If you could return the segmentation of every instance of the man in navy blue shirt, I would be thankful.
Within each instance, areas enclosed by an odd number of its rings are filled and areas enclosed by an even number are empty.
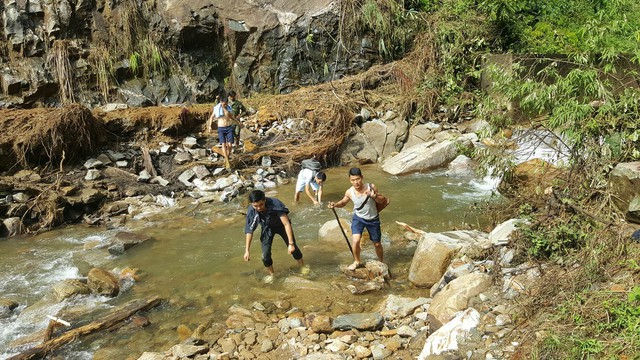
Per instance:
[[[288,248],[288,253],[292,255],[299,265],[304,265],[303,260],[303,256],[296,243],[295,238],[290,220],[288,216],[289,210],[279,199],[266,197],[264,192],[260,190],[255,190],[250,193],[249,198],[250,204],[247,211],[245,230],[245,237],[246,243],[244,257],[245,262],[250,260],[250,248],[253,237],[253,233],[259,224],[261,225],[261,234],[260,238],[262,251],[262,261],[268,273],[265,282],[272,282],[274,273],[271,251],[272,243],[276,233],[284,240]]]

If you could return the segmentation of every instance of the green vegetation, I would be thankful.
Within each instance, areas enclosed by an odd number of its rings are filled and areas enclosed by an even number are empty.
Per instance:
[[[361,37],[369,35],[375,39],[378,52],[384,59],[389,60],[401,58],[410,50],[414,38],[421,30],[425,22],[423,17],[425,13],[420,11],[426,9],[430,1],[425,0],[417,1],[375,0],[349,0],[343,7],[344,18],[356,20],[354,26],[350,27],[350,31],[356,33]]]
[[[516,245],[521,259],[548,263],[555,269],[546,273],[536,294],[524,300],[522,318],[541,329],[539,340],[527,344],[531,357],[539,359],[630,359],[640,354],[639,265],[640,251],[620,229],[617,222],[621,216],[614,207],[607,184],[609,171],[618,163],[640,159],[640,39],[640,3],[632,0],[603,1],[599,0],[487,0],[478,2],[469,0],[413,1],[368,0],[352,2],[360,11],[353,11],[365,32],[377,38],[379,51],[387,60],[402,56],[413,46],[414,73],[404,70],[395,74],[403,93],[407,83],[415,86],[403,96],[411,102],[412,118],[419,122],[435,119],[439,108],[450,109],[446,119],[455,122],[460,108],[474,109],[476,117],[489,120],[488,136],[498,136],[503,129],[522,125],[555,133],[557,146],[570,150],[567,165],[549,185],[550,193],[538,188],[518,192],[506,209],[496,213],[496,222],[517,216],[528,217],[531,225],[520,229]],[[508,180],[513,176],[515,163],[505,150],[510,143],[504,139],[493,150],[475,151],[487,171]],[[490,96],[481,90],[481,80],[490,80]],[[617,285],[617,291],[610,291],[612,285]]]
[[[636,286],[627,296],[609,291],[601,291],[581,292],[559,304],[555,319],[571,326],[572,333],[562,332],[557,330],[550,332],[534,355],[538,359],[561,359],[620,358],[613,354],[624,354],[637,355],[640,348],[640,339],[638,335],[640,331],[640,287]]]
[[[131,71],[132,75],[137,76],[139,73],[141,69],[142,64],[141,55],[137,52],[133,52],[129,57],[129,67]]]
[[[528,244],[528,250],[531,255],[538,258],[547,258],[567,255],[571,249],[584,245],[589,235],[590,226],[587,223],[585,228],[578,226],[581,220],[575,217],[569,217],[569,222],[562,218],[561,221],[549,221],[543,226],[533,229],[529,227],[522,228],[522,232]]]

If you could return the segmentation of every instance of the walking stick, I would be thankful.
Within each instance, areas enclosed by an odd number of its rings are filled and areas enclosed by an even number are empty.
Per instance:
[[[342,226],[341,227],[341,223],[335,210],[335,208],[331,208],[334,214],[339,227],[346,241],[352,256],[354,256],[353,250],[349,240]]]

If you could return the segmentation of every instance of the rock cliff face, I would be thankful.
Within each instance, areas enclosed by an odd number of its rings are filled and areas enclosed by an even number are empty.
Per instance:
[[[162,0],[3,0],[0,4],[2,31],[0,38],[0,107],[16,106],[21,107],[49,106],[72,102],[94,106],[108,102],[125,102],[132,106],[211,101],[223,87],[231,87],[245,91],[288,92],[298,87],[334,79],[366,69],[377,59],[376,51],[367,45],[374,42],[364,34],[356,36],[352,26],[346,25],[340,1],[322,0],[198,0],[194,1]]]

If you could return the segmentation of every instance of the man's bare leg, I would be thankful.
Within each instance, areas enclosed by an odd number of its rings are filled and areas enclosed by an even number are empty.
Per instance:
[[[375,251],[379,261],[381,262],[385,262],[383,260],[383,248],[381,242],[376,242],[378,243],[374,243]]]
[[[353,234],[352,237],[353,242],[354,258],[354,263],[353,263],[348,267],[350,270],[354,270],[361,265],[361,256],[360,258],[361,253],[361,234]]]
[[[227,144],[229,143],[223,143],[222,145],[222,149],[223,155],[225,162],[225,166],[228,170],[229,169],[231,168],[229,160],[229,154]]]

